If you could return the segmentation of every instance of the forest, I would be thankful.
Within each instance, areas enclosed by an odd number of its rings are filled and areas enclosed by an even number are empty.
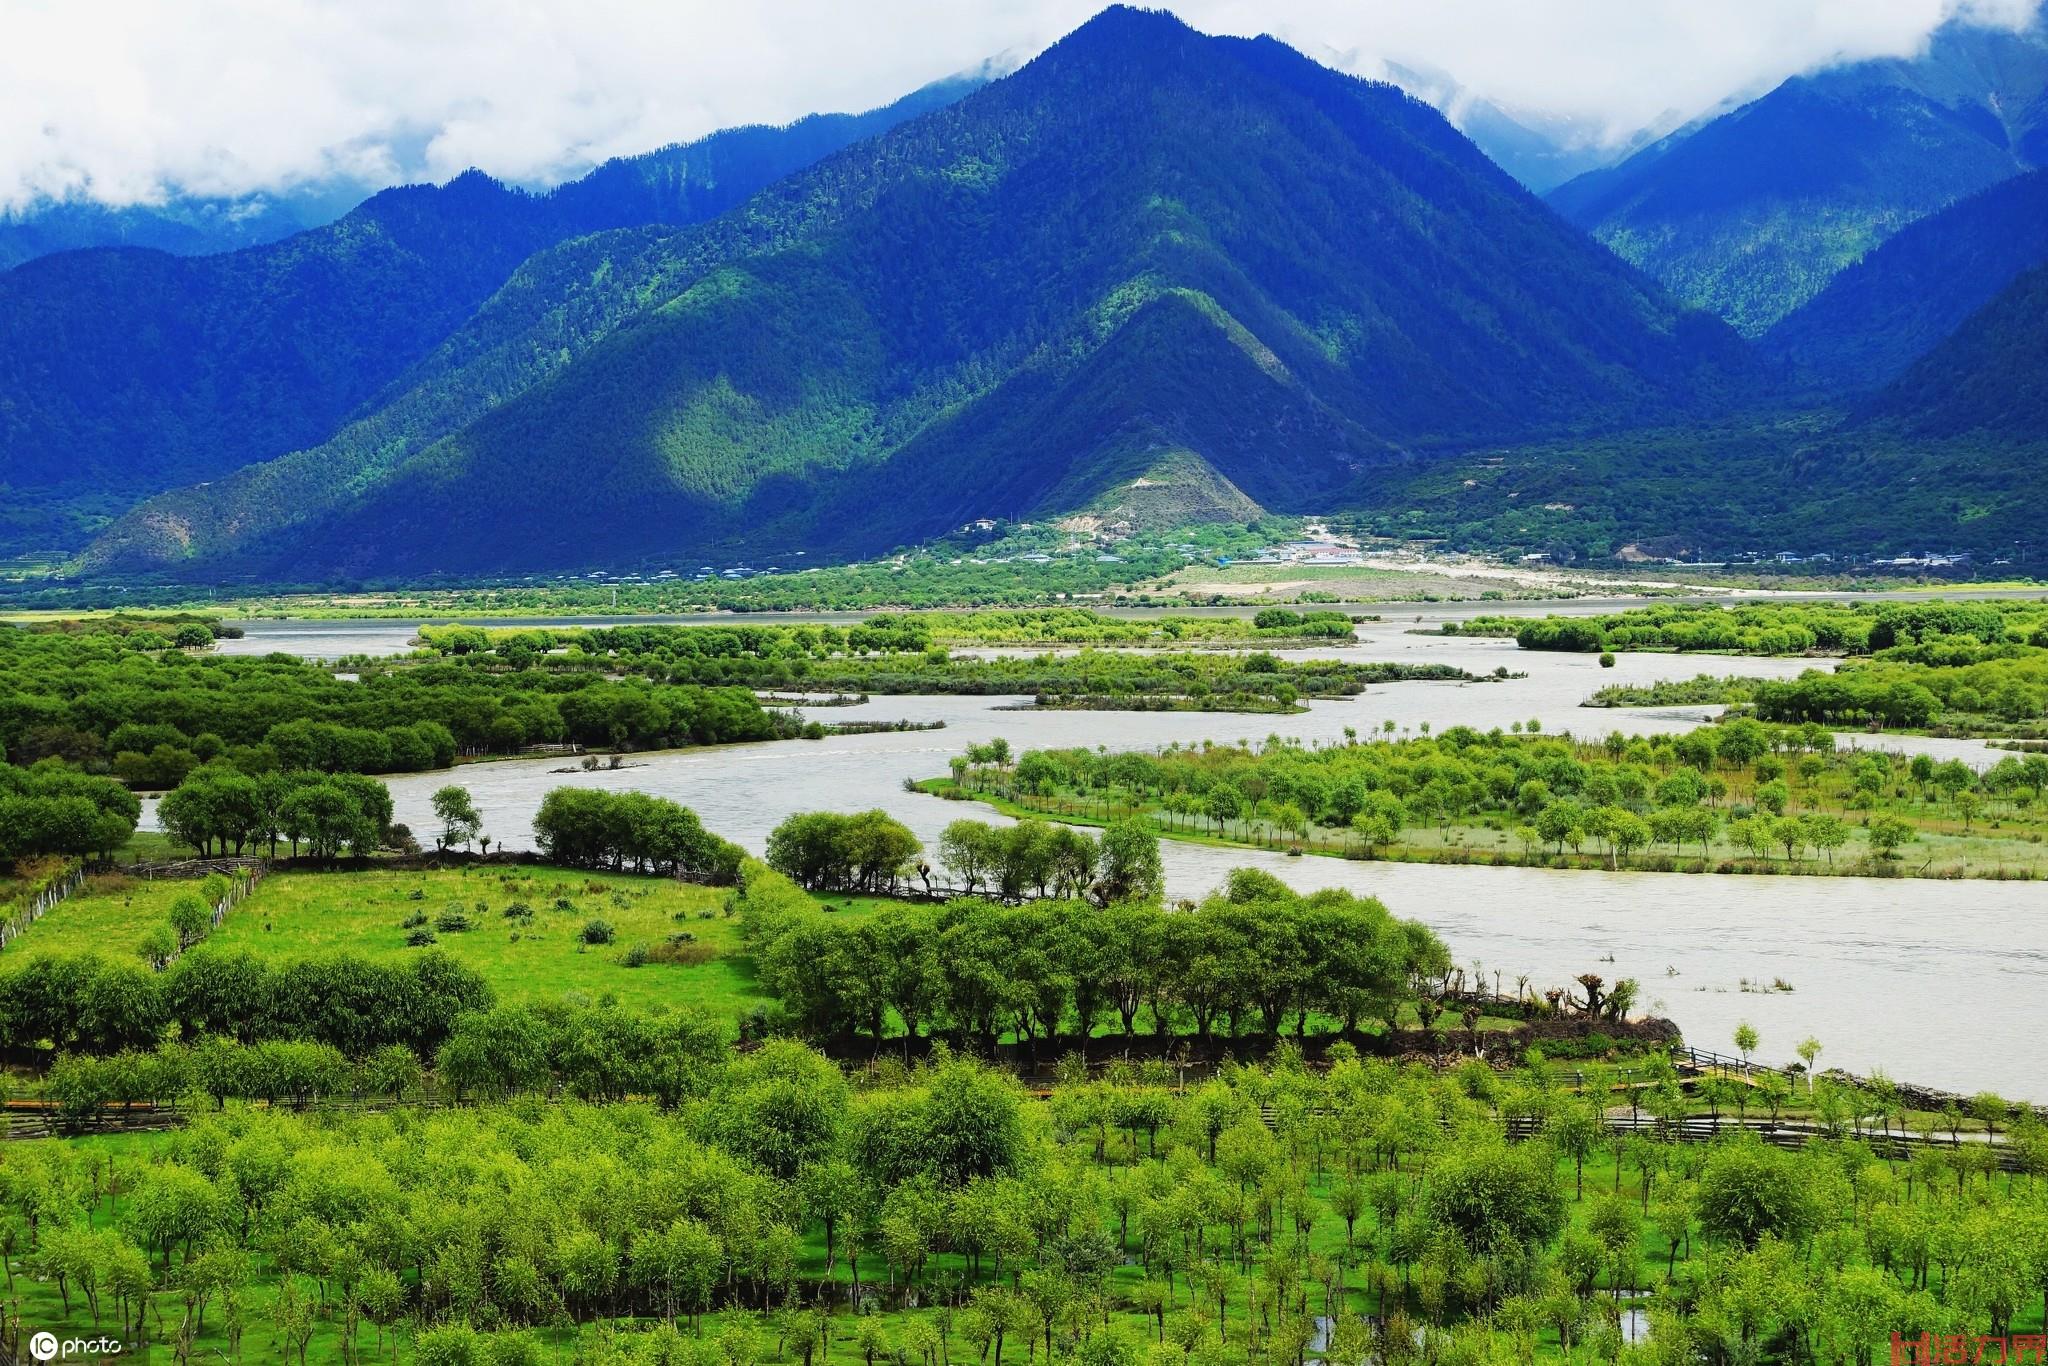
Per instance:
[[[1480,617],[1466,624],[1445,623],[1445,634],[1513,634],[1522,649],[1586,652],[1644,650],[1764,655],[1830,654],[1945,663],[1960,654],[1976,656],[2048,646],[2048,602],[2028,598],[1973,601],[1747,604],[1736,606],[1659,604],[1603,615],[1522,618]]]
[[[1169,837],[1285,848],[1353,857],[1691,871],[1898,874],[1903,850],[1914,845],[1919,872],[1947,876],[2048,876],[2040,848],[2048,755],[2007,755],[1981,774],[1961,761],[1842,748],[1821,724],[1773,725],[1741,717],[1674,736],[1612,734],[1597,743],[1540,735],[1533,724],[1482,733],[1472,728],[1347,734],[1342,743],[1307,746],[1275,736],[1258,746],[1204,742],[1152,752],[1026,751],[1012,759],[980,747],[952,761],[950,776],[923,785],[943,796],[984,798],[1023,815],[1089,822],[1137,818]]]
[[[1294,711],[1300,698],[1353,696],[1371,684],[1417,679],[1473,681],[1474,676],[1454,667],[1279,656],[1270,650],[1306,643],[1341,649],[1353,640],[1352,619],[1335,611],[1268,608],[1253,618],[1168,616],[1135,620],[1106,616],[1088,609],[1054,608],[1038,610],[881,614],[850,625],[634,625],[537,629],[455,625],[422,627],[421,640],[445,658],[495,670],[538,668],[557,675],[604,673],[675,685],[726,686],[850,694],[1031,695],[1039,705],[1272,712]]]
[[[378,773],[447,767],[460,754],[507,754],[535,744],[648,748],[768,739],[794,734],[798,720],[766,712],[745,689],[657,683],[614,686],[584,670],[486,669],[432,660],[367,663],[345,676],[316,661],[286,656],[226,656],[178,643],[155,632],[94,623],[87,629],[0,629],[0,755],[21,766],[52,758],[144,788],[176,787],[190,772],[219,760],[245,774],[308,770],[331,773]]]
[[[21,1322],[154,1344],[176,1357],[519,1366],[564,1358],[594,1363],[1068,1361],[1096,1363],[1383,1361],[1873,1362],[1893,1335],[2039,1332],[2048,1246],[2038,1189],[2048,1150],[2040,1120],[1988,1098],[2004,1144],[1879,1138],[1880,1110],[1828,1078],[1812,1082],[1825,1112],[1802,1147],[1773,1147],[1733,1120],[1714,1142],[1680,1142],[1688,1078],[1655,1052],[1634,1068],[1645,1124],[1615,1131],[1602,1118],[1603,1097],[1537,1057],[1501,1072],[1470,1059],[1445,1071],[1362,1057],[1340,1042],[1315,1069],[1288,1045],[1266,1067],[1230,1064],[1198,1078],[1166,1061],[1067,1066],[1041,1091],[955,1053],[849,1072],[791,1039],[737,1052],[713,1029],[648,1020],[666,1042],[667,1083],[612,1100],[594,1072],[554,1076],[542,1051],[597,1029],[588,1007],[526,1013],[442,1045],[436,1082],[396,1053],[349,1086],[256,1105],[208,1097],[202,1080],[180,1128],[84,1143],[38,1140],[8,1145],[0,1210]],[[1781,1073],[1711,1079],[1746,1093],[1786,1093]],[[193,1075],[226,1075],[238,1050],[224,1044]]]
[[[1739,607],[1660,605],[1609,615],[1521,620],[1488,615],[1443,626],[1446,634],[1513,635],[1524,649],[1576,651],[1672,650],[1754,655],[1837,655],[1843,660],[1834,670],[1810,670],[1794,680],[1700,679],[1595,697],[1602,706],[1718,701],[1732,703],[1766,721],[1957,735],[2033,738],[2048,733],[2048,605],[2033,599],[1841,605],[1817,603],[1752,605]]]

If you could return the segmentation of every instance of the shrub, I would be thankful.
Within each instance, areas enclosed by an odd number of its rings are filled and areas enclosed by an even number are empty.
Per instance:
[[[472,926],[466,913],[451,909],[438,917],[435,923],[435,928],[444,933],[459,933],[468,931]]]
[[[438,940],[434,930],[422,926],[413,930],[408,934],[406,942],[409,947],[425,947],[433,945]]]
[[[600,918],[593,918],[585,923],[580,932],[580,940],[587,945],[606,945],[612,943],[615,937],[615,931],[610,923]]]

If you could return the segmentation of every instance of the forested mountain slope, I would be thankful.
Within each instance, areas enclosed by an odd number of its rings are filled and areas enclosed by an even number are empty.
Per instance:
[[[2028,462],[2038,470],[2048,459],[2048,264],[2022,274],[1871,402],[1865,414],[1870,421],[1893,425],[1919,437],[1971,436],[2024,444],[2035,452]]]
[[[710,547],[868,551],[932,533],[967,517],[1074,507],[1159,462],[1199,459],[1257,501],[1297,507],[1351,485],[1404,448],[1699,412],[1746,382],[1747,352],[1718,321],[1682,310],[1547,210],[1419,100],[1321,67],[1275,41],[1205,38],[1166,15],[1110,9],[1005,81],[826,160],[701,228],[595,235],[538,254],[387,403],[328,444],[208,489],[185,490],[138,510],[96,548],[94,564],[189,566],[291,577],[533,569],[705,553]]]
[[[2023,33],[1951,22],[1936,32],[1927,52],[1915,58],[1865,61],[1793,78],[1750,104],[1645,149],[1617,166],[1586,174],[1550,192],[1549,203],[1656,278],[1681,299],[1715,311],[1749,335],[1758,334],[1823,288],[1830,277],[1909,223],[2025,170],[2048,164],[2048,39],[2040,21]]]
[[[1821,293],[1775,325],[1760,341],[1761,351],[1799,385],[1839,394],[1882,387],[1941,341],[2027,269],[2048,261],[2048,169],[2011,179],[1905,228],[1856,264],[1837,275]]]
[[[700,222],[831,151],[958,97],[977,82],[943,82],[869,114],[818,116],[784,128],[742,128],[607,165],[546,195],[527,194],[472,171],[442,187],[416,186],[382,192],[332,224],[247,250],[196,259],[141,249],[102,249],[47,256],[0,275],[0,481],[14,497],[76,519],[174,485],[213,478],[324,440],[470,317],[536,249],[590,232],[624,225]]]

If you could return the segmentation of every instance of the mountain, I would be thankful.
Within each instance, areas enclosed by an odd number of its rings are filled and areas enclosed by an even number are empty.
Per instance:
[[[2032,466],[2040,471],[2048,454],[2048,263],[2020,275],[1945,340],[1914,364],[1865,408],[1862,415],[1868,423],[1897,428],[1915,437],[1932,438],[1963,436],[2032,446]]]
[[[1751,103],[1645,149],[1617,166],[1584,175],[1550,192],[1551,205],[1653,276],[1681,299],[1720,314],[1746,334],[1757,335],[1822,289],[1830,277],[1909,223],[2025,170],[2048,164],[2048,39],[2041,22],[2020,33],[1952,21],[1937,30],[1923,56],[1854,63],[1791,79]]]
[[[1537,111],[1514,111],[1472,92],[1447,73],[1426,64],[1390,61],[1383,63],[1387,80],[1436,108],[1492,160],[1532,192],[1542,194],[1572,178],[1615,163],[1651,139],[1647,132],[1617,143],[1608,137],[1604,128],[1576,118]]]
[[[547,194],[527,194],[472,171],[442,186],[411,186],[380,192],[334,223],[248,250],[203,258],[132,248],[108,248],[48,255],[0,275],[0,483],[15,501],[16,535],[61,543],[67,526],[90,522],[158,490],[216,477],[324,440],[472,316],[534,251],[574,237],[627,225],[691,223],[710,218],[815,159],[958,97],[978,80],[941,82],[867,114],[815,116],[784,128],[741,128],[609,164]]]
[[[278,195],[256,194],[232,198],[173,196],[161,204],[110,206],[87,199],[40,200],[0,216],[0,272],[44,255],[93,247],[126,246],[148,248],[180,255],[214,254],[268,243],[334,220],[364,196],[344,190],[297,192]]]
[[[1160,468],[1281,508],[1333,497],[1424,447],[1696,412],[1745,380],[1746,349],[1721,323],[1675,306],[1632,269],[1557,219],[1422,101],[1321,67],[1276,41],[1204,37],[1165,14],[1109,9],[1010,77],[798,173],[709,224],[590,235],[538,253],[463,327],[336,439],[218,483],[150,501],[96,543],[87,566],[296,579],[509,572],[797,549],[864,554],[977,518],[1082,509]]]
[[[2048,261],[2048,169],[2008,180],[1907,227],[1831,280],[1823,291],[1776,324],[1760,340],[1760,350],[1801,385],[1839,394],[1882,387],[1940,342],[2027,269]]]
[[[1633,151],[1632,143],[1613,147],[1594,140],[1570,120],[1555,120],[1524,112],[1513,112],[1491,101],[1477,98],[1458,107],[1452,115],[1455,125],[1494,161],[1532,192],[1542,194],[1579,176],[1613,163]]]

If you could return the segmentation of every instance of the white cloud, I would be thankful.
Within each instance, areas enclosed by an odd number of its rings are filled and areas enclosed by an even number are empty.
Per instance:
[[[783,122],[811,111],[870,107],[999,52],[1027,56],[1088,17],[1097,0],[362,0],[0,0],[0,207],[47,195],[86,194],[116,204],[158,199],[169,190],[228,195],[342,178],[377,185],[404,178],[445,178],[472,164],[509,179],[547,183],[598,161],[747,121]],[[1689,113],[1836,58],[1911,52],[1951,12],[2012,26],[2024,21],[2035,0],[1367,0],[1186,0],[1177,11],[1207,32],[1273,32],[1321,59],[1373,75],[1389,60],[1431,66],[1505,105],[1576,118],[1616,138],[1669,112]]]

